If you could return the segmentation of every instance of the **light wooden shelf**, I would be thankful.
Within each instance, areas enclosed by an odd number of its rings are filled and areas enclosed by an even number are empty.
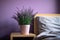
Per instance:
[[[36,37],[36,35],[32,33],[28,34],[30,35],[25,35],[18,33],[11,33],[10,38],[10,40],[13,40],[13,37],[34,37],[32,38]]]

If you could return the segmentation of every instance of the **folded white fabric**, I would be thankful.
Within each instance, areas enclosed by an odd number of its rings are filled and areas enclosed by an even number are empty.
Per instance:
[[[38,17],[37,18],[37,22],[39,30],[39,35],[36,37],[41,38],[42,36],[47,37],[56,37],[54,38],[59,37],[60,37],[60,16],[53,16],[55,17],[51,16],[53,17],[49,16],[50,17],[46,16],[40,16]]]

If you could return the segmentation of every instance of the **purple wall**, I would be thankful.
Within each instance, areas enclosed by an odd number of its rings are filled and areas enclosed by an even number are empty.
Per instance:
[[[2,3],[2,8],[3,14],[7,15],[6,14],[8,15],[6,16],[11,16],[16,12],[17,8],[16,7],[20,8],[19,9],[23,8],[23,6],[26,8],[32,7],[30,8],[34,9],[35,12],[42,13],[55,13],[56,12],[55,8],[56,8],[55,4],[56,4],[55,0],[2,0],[1,5]]]
[[[0,37],[5,35],[11,32],[12,31],[19,31],[18,24],[19,23],[15,22],[17,21],[11,18],[13,16],[11,15],[15,15],[14,14],[17,10],[16,6],[17,7],[19,7],[17,8],[22,9],[24,5],[25,9],[26,8],[32,7],[30,8],[34,9],[34,12],[43,13],[56,13],[56,4],[55,0],[0,0]]]

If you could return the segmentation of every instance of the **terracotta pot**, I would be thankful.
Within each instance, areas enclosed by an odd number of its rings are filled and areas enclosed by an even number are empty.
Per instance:
[[[21,34],[28,35],[29,35],[30,27],[30,25],[20,25],[21,33]]]

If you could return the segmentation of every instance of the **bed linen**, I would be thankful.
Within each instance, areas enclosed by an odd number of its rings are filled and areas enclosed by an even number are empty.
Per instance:
[[[51,16],[53,17],[49,16],[50,17],[46,16],[40,16],[36,18],[37,20],[38,27],[39,29],[39,33],[36,38],[33,39],[35,40],[60,40],[60,16],[53,16],[55,17]]]

